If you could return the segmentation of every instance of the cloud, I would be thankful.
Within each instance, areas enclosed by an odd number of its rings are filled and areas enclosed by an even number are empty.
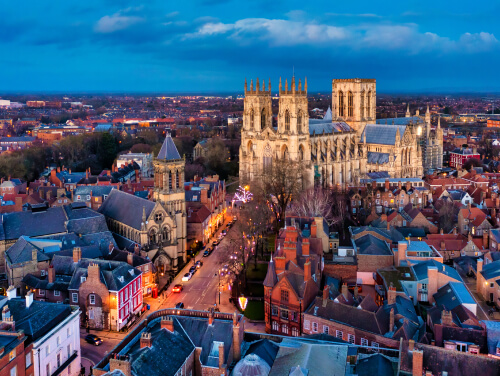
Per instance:
[[[136,16],[126,16],[122,13],[127,13],[131,10],[128,8],[122,12],[118,12],[110,16],[107,15],[98,20],[94,27],[94,31],[98,33],[112,33],[116,31],[123,30],[133,25],[144,21],[144,18]]]

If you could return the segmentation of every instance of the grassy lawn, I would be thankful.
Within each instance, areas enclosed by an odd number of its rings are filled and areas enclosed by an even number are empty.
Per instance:
[[[262,301],[256,301],[250,300],[248,302],[246,310],[244,312],[244,316],[251,320],[264,320],[264,302]]]
[[[275,242],[276,235],[274,233],[272,234],[267,235],[268,245],[268,251],[270,252],[274,252]]]
[[[257,264],[257,270],[254,270],[253,258],[249,263],[247,269],[246,275],[247,279],[254,280],[264,280],[267,272],[267,269],[268,265],[266,264]]]

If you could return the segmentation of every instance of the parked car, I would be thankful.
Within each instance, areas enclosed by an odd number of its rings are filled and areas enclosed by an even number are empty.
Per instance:
[[[196,269],[197,267],[198,269],[202,267],[203,266],[203,262],[200,260],[198,261],[197,261],[195,265],[196,265]]]
[[[175,307],[175,308],[182,309],[184,308],[184,303],[180,302],[176,304]]]
[[[103,342],[101,338],[96,335],[92,334],[87,334],[85,338],[85,341],[96,346],[99,346]]]
[[[225,230],[223,230],[221,234],[224,236],[227,235],[227,231]]]
[[[192,277],[192,274],[191,273],[187,273],[182,277],[182,281],[185,282],[189,281]]]
[[[220,241],[218,239],[214,241],[213,244],[214,247],[218,245],[219,245]]]
[[[191,266],[189,271],[193,276],[195,272],[196,272],[197,268],[196,266]]]
[[[210,253],[207,249],[205,252],[204,250],[203,257],[207,257],[211,254]]]
[[[172,290],[175,293],[179,293],[183,290],[183,286],[182,284],[178,284],[174,286]]]

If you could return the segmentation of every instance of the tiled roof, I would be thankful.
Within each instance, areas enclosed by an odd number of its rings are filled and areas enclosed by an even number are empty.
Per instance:
[[[386,256],[393,255],[387,243],[381,240],[370,234],[366,234],[360,238],[353,240],[354,245],[357,250],[357,255],[388,255]]]
[[[452,267],[441,263],[435,260],[431,259],[431,260],[422,261],[410,267],[413,269],[414,274],[417,278],[417,280],[423,280],[428,278],[428,268],[433,267],[437,268],[438,272],[448,276],[454,279],[455,281],[462,282],[461,278],[457,271]]]
[[[389,153],[385,153],[368,151],[367,161],[368,163],[377,164],[385,164],[390,162],[389,159]]]
[[[489,263],[485,265],[484,264],[481,272],[480,272],[485,279],[488,280],[495,278],[499,278],[500,276],[500,260]]]
[[[398,125],[386,124],[382,125],[376,124],[367,124],[361,136],[361,140],[365,140],[366,136],[366,143],[372,144],[376,144],[395,145],[397,130],[399,130],[400,137],[403,137],[406,127],[406,125]]]

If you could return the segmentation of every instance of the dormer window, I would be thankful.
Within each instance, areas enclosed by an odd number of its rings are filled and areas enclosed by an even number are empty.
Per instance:
[[[86,277],[85,276],[81,276],[81,283],[82,283],[86,281]]]

